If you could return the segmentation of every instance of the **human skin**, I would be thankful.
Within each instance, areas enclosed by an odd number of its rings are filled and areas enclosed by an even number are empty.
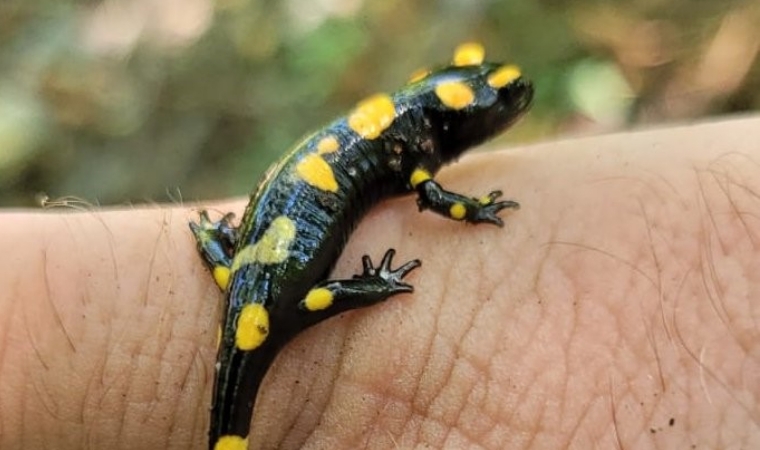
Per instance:
[[[449,189],[478,196],[498,187],[523,205],[519,211],[503,213],[505,228],[466,225],[419,212],[412,197],[385,202],[372,210],[353,235],[334,272],[339,279],[359,272],[363,253],[377,261],[389,247],[398,249],[395,266],[418,257],[424,264],[406,278],[416,291],[368,308],[343,314],[302,333],[284,349],[262,385],[252,429],[252,448],[356,449],[469,448],[500,449],[760,449],[760,117],[562,141],[466,157],[437,177]],[[4,212],[0,221],[0,449],[204,449],[214,365],[216,332],[222,298],[198,256],[186,222],[196,219],[196,205],[161,205],[124,210]],[[218,215],[229,210],[241,214],[244,200],[206,205]]]

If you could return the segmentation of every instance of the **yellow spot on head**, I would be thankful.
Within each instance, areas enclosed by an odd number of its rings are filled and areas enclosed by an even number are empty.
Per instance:
[[[226,436],[221,436],[214,446],[214,450],[248,450],[248,439],[239,436],[231,435],[224,435]]]
[[[449,211],[450,217],[456,220],[461,220],[465,218],[466,214],[466,207],[461,203],[457,202],[457,203],[452,204]]]
[[[518,66],[512,65],[505,65],[492,72],[488,77],[488,83],[492,88],[498,89],[507,85],[521,76],[521,72]]]
[[[486,195],[479,198],[478,201],[480,204],[485,206],[489,205],[493,203],[493,199],[491,196],[487,195]]]
[[[246,304],[241,311],[237,321],[236,338],[236,345],[238,349],[245,351],[253,350],[259,347],[267,338],[269,331],[269,315],[265,307],[259,303]]]
[[[257,263],[262,264],[276,264],[285,261],[289,254],[289,249],[296,236],[296,228],[294,222],[289,218],[285,216],[279,216],[273,220],[269,227],[257,243],[245,247],[236,254],[230,271],[234,272],[244,265]]]
[[[395,107],[391,98],[386,94],[376,94],[360,102],[348,118],[348,124],[351,129],[361,136],[367,139],[375,139],[386,129],[390,126],[395,118]]]
[[[329,135],[324,137],[318,142],[317,147],[317,153],[320,155],[336,152],[341,147],[336,137],[331,135]]]
[[[338,184],[331,166],[318,154],[308,154],[296,165],[296,172],[305,182],[314,187],[323,191],[333,192],[337,192],[338,188]]]
[[[432,178],[432,176],[427,170],[420,168],[416,168],[413,172],[410,178],[410,183],[413,188],[415,188],[420,184]]]
[[[478,43],[471,42],[459,45],[455,50],[454,54],[453,63],[456,66],[463,66],[480,64],[484,61],[485,51],[482,45]]]
[[[213,268],[212,274],[215,281],[221,290],[226,290],[229,284],[230,278],[231,273],[229,268],[224,266],[218,265]]]
[[[450,108],[458,110],[466,107],[472,104],[475,98],[473,90],[465,84],[459,81],[449,81],[438,84],[435,89],[435,93],[444,105]]]
[[[415,70],[411,75],[408,81],[408,85],[422,80],[428,76],[431,73],[429,69],[424,68],[420,68],[422,69]]]
[[[324,310],[332,305],[334,298],[333,292],[326,288],[315,288],[308,292],[304,300],[305,307],[310,311]]]

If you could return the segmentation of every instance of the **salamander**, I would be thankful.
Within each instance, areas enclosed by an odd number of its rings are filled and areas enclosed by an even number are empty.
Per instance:
[[[473,42],[459,46],[451,63],[437,69],[417,72],[408,83],[394,94],[377,93],[361,101],[346,115],[302,140],[266,173],[253,193],[239,225],[233,227],[231,213],[212,223],[206,211],[200,211],[199,221],[189,223],[200,253],[226,298],[220,334],[209,430],[209,450],[247,450],[252,414],[259,387],[275,357],[287,342],[306,328],[345,311],[375,304],[398,294],[414,291],[403,279],[422,264],[415,259],[393,268],[394,249],[389,249],[377,265],[365,254],[361,273],[349,279],[329,279],[329,275],[352,230],[368,209],[387,197],[416,193],[419,210],[429,210],[456,221],[502,225],[501,210],[519,208],[518,202],[500,199],[502,192],[497,190],[476,198],[445,190],[433,177],[442,166],[460,156],[466,150],[504,131],[530,108],[534,88],[516,65],[485,62],[483,47]]]

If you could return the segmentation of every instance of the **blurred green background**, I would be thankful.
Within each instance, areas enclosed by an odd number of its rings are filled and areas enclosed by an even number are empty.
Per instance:
[[[93,205],[204,200],[248,193],[263,170],[299,138],[349,109],[356,101],[376,91],[396,89],[416,68],[447,62],[456,44],[473,39],[484,43],[489,59],[517,62],[536,83],[537,95],[532,113],[500,142],[531,142],[572,134],[598,133],[653,124],[675,123],[760,109],[760,0],[647,0],[625,1],[578,0],[446,1],[383,0],[87,0],[0,0],[0,206],[36,206],[45,196],[54,204],[77,198]]]

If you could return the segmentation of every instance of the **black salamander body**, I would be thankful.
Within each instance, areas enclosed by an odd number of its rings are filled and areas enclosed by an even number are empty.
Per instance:
[[[202,211],[200,223],[190,223],[200,251],[220,288],[226,291],[226,305],[220,339],[209,437],[211,450],[246,450],[254,402],[262,380],[281,347],[305,328],[347,310],[372,305],[394,295],[414,290],[401,280],[421,263],[415,259],[392,270],[393,249],[387,251],[378,267],[365,255],[362,274],[351,279],[331,280],[327,278],[353,228],[369,208],[386,197],[416,192],[419,206],[455,220],[503,225],[497,214],[504,208],[517,208],[517,202],[498,200],[499,190],[476,199],[444,190],[433,178],[440,167],[470,148],[500,133],[519,118],[530,106],[534,89],[515,66],[483,62],[483,49],[474,43],[460,46],[451,65],[415,76],[411,82],[393,95],[377,94],[359,103],[347,117],[339,119],[306,139],[267,172],[253,196],[237,229],[230,224],[231,214],[212,224]]]

